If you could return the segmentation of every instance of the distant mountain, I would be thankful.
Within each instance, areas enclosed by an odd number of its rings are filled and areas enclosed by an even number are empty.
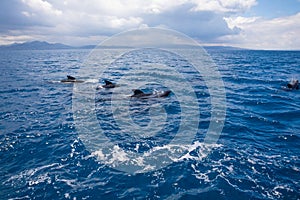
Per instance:
[[[15,43],[10,45],[0,46],[0,50],[44,50],[61,49],[71,49],[75,47],[73,47],[59,43],[50,43],[42,41],[33,41],[31,42],[19,43]]]
[[[93,49],[97,47],[97,45],[86,45],[84,46],[77,47],[75,48],[82,49]]]
[[[171,45],[164,45],[158,46],[160,45],[154,46],[153,47],[153,48],[157,47],[158,48],[171,48],[179,49],[177,48],[190,49],[199,48],[203,48],[208,51],[221,50],[227,50],[225,51],[234,50],[249,50],[247,49],[237,47],[227,46],[204,46],[198,45],[200,46],[192,45],[183,45],[173,44],[175,45],[169,44]],[[82,46],[77,48],[83,48],[92,49],[96,48],[97,49],[103,49],[128,48],[136,48],[132,46],[101,46],[93,45],[89,45],[87,46]]]
[[[105,46],[89,45],[77,47],[75,47],[59,43],[50,43],[43,41],[33,41],[31,42],[19,43],[15,43],[10,45],[6,45],[0,46],[0,50],[44,50],[65,49],[92,49],[96,48],[100,49],[115,48],[131,48],[133,47],[125,46]],[[228,46],[203,46],[204,49],[208,51],[221,50],[247,50],[245,49]],[[168,48],[198,48],[197,46],[183,45],[168,45]]]
[[[227,50],[225,51],[234,50],[248,50],[248,49],[236,47],[228,46],[203,46],[204,49],[208,51],[221,50]]]

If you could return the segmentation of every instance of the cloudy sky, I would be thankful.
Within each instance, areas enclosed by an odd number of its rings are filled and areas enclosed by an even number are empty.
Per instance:
[[[145,27],[165,27],[182,32],[195,39],[204,45],[229,45],[239,47],[258,49],[295,49],[300,50],[300,0],[0,0],[0,45],[10,44],[16,42],[39,40],[51,42],[58,42],[75,46],[97,44],[116,33],[134,28]]]

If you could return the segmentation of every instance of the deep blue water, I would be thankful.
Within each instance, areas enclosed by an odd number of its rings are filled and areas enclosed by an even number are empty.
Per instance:
[[[205,151],[206,145],[200,145],[193,149],[186,158],[156,170],[144,173],[130,174],[114,169],[107,160],[103,163],[93,156],[79,136],[72,110],[73,84],[65,84],[58,82],[68,74],[76,76],[91,50],[67,50],[23,51],[0,51],[0,66],[1,72],[0,95],[0,199],[205,199],[300,199],[300,90],[286,91],[281,88],[292,79],[300,79],[300,51],[232,51],[212,50],[208,52],[220,70],[226,91],[226,117],[224,127],[217,144],[206,158],[200,152]],[[182,118],[179,97],[174,94],[167,98],[151,101],[130,100],[131,119],[140,127],[145,127],[150,121],[149,106],[161,104],[168,114],[164,129],[155,136],[149,136],[145,130],[143,138],[130,132],[121,132],[116,125],[117,121],[111,114],[112,101],[107,101],[112,95],[111,90],[98,90],[95,96],[95,106],[97,119],[105,134],[109,138],[122,149],[132,150],[139,146],[137,151],[145,152],[154,147],[168,144],[179,129],[178,124]],[[201,110],[199,129],[194,141],[202,142],[211,116],[210,94],[201,76],[183,60],[165,59],[164,54],[154,55],[147,51],[148,57],[130,55],[117,61],[97,80],[87,80],[93,83],[101,83],[104,77],[113,81],[121,79],[123,73],[144,62],[150,64],[159,61],[173,66],[190,81],[196,94]],[[147,85],[146,91],[168,89],[162,85],[152,84]],[[122,84],[119,88],[126,88],[130,94],[132,88]],[[122,104],[123,98],[116,100]]]

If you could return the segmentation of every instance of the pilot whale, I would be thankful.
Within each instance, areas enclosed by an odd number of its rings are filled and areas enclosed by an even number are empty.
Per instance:
[[[145,93],[142,91],[138,89],[133,89],[134,94],[130,96],[126,96],[128,97],[138,99],[148,99],[163,98],[169,96],[171,92],[170,90],[163,91],[151,93]],[[116,100],[124,100],[126,99],[120,98],[121,99],[113,98],[115,99],[107,98],[102,98],[96,101],[99,102],[109,101]]]
[[[60,80],[62,81],[60,82],[67,83],[82,83],[85,81],[79,80],[78,81],[75,77],[68,75],[67,74],[67,79]]]
[[[130,96],[130,97],[142,99],[156,98],[160,98],[169,96],[171,92],[170,90],[162,91],[163,92],[149,93],[145,93],[141,90],[137,89],[133,89],[134,94]]]
[[[104,80],[104,83],[106,84],[97,87],[96,89],[98,90],[104,88],[108,88],[106,89],[113,88],[114,88],[118,86],[118,85],[107,80]]]
[[[287,88],[293,90],[294,89],[298,90],[299,88],[299,81],[297,80],[292,80],[291,82],[287,84]]]

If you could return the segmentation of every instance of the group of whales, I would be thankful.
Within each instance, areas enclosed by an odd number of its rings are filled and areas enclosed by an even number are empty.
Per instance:
[[[157,98],[166,97],[170,95],[171,91],[169,90],[159,92],[155,93],[145,93],[141,90],[137,89],[134,89],[132,90],[134,94],[129,97],[132,97],[142,99]],[[98,90],[104,88],[108,88],[106,89],[113,88],[114,88],[118,86],[118,85],[107,80],[104,80],[105,84],[97,87],[96,89]],[[78,81],[75,77],[68,75],[67,74],[67,79],[60,80],[62,81],[60,82],[67,83],[82,83],[85,81],[79,80]]]
[[[134,94],[130,97],[144,98],[159,97],[165,97],[167,96],[172,92],[168,90],[163,92],[159,94],[148,93],[144,93],[143,91],[136,89],[133,90]],[[297,80],[293,80],[287,84],[283,89],[288,90],[298,90],[299,88],[299,81]],[[77,80],[75,77],[68,75],[66,79],[61,80],[61,82],[68,83],[80,83],[85,82],[81,80]],[[117,86],[117,84],[115,84],[107,80],[105,80],[105,85],[99,86],[98,85],[97,89],[106,88],[113,88]]]

